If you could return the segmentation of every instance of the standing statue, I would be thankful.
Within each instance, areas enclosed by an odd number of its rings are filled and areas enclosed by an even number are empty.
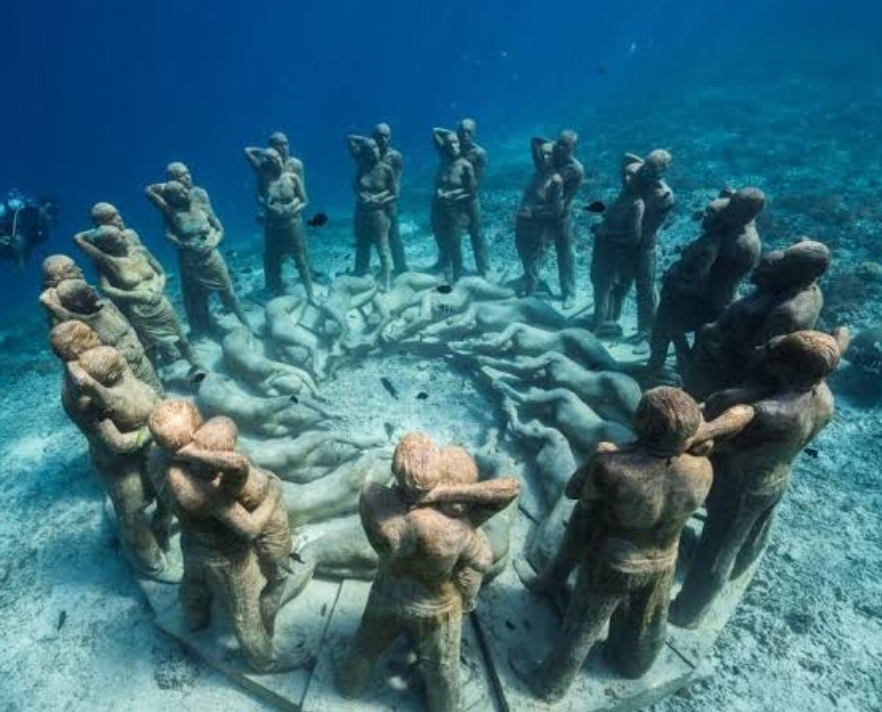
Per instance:
[[[573,474],[565,493],[578,501],[568,524],[566,535],[554,559],[537,578],[530,578],[521,566],[527,585],[540,591],[563,586],[572,570],[578,566],[576,583],[562,625],[545,660],[536,664],[528,651],[511,651],[511,665],[537,696],[549,701],[563,698],[591,649],[609,622],[608,658],[619,672],[629,678],[641,677],[651,666],[665,642],[668,605],[681,532],[690,516],[698,509],[711,487],[712,469],[707,454],[712,438],[723,438],[741,430],[753,415],[749,407],[733,408],[711,423],[704,423],[697,403],[682,390],[662,387],[647,391],[640,403],[632,423],[638,439],[628,446],[602,442],[588,461]]]
[[[474,171],[475,185],[471,200],[467,201],[465,205],[468,213],[468,219],[466,227],[475,257],[476,267],[479,275],[486,276],[489,269],[488,247],[482,232],[482,223],[480,197],[480,192],[486,171],[487,161],[487,155],[486,150],[474,141],[477,128],[476,120],[469,118],[464,118],[457,124],[456,133],[459,140],[462,157],[469,162]]]
[[[622,168],[622,187],[619,195],[604,213],[602,222],[592,227],[594,238],[590,272],[594,295],[593,331],[598,337],[613,338],[622,336],[622,328],[619,322],[624,299],[634,279],[635,256],[643,239],[642,230],[645,213],[645,204],[636,179],[637,165],[626,155]]]
[[[375,246],[380,259],[380,284],[384,290],[389,290],[391,286],[393,263],[389,242],[390,219],[387,207],[398,200],[398,185],[392,167],[381,159],[378,144],[373,139],[349,134],[346,141],[357,168],[354,183],[356,198],[354,222],[356,249],[354,275],[360,278],[369,271],[371,246]]]
[[[146,455],[150,440],[147,419],[158,397],[155,391],[132,374],[121,354],[112,347],[101,345],[97,334],[82,322],[63,322],[53,328],[49,338],[53,350],[65,364],[61,398],[65,412],[87,439],[92,462],[115,512],[122,546],[140,576],[168,582],[177,580],[162,551],[168,548],[170,513],[159,502],[151,520],[146,513],[156,496],[146,473]]]
[[[762,553],[769,539],[774,512],[789,486],[793,460],[832,419],[834,411],[833,397],[824,380],[836,367],[847,343],[847,332],[841,331],[835,337],[817,331],[800,331],[769,340],[764,348],[756,380],[746,386],[716,393],[707,401],[706,412],[715,414],[735,404],[749,403],[755,412],[754,420],[738,435],[717,448],[712,458],[715,478],[707,503],[707,519],[682,588],[671,609],[671,621],[681,627],[697,627],[727,583],[747,571]]]
[[[473,202],[476,196],[477,182],[473,165],[462,156],[459,139],[455,133],[437,127],[433,132],[433,139],[441,158],[441,163],[436,174],[432,206],[432,226],[439,249],[438,267],[446,271],[451,266],[453,281],[457,281],[464,273],[461,239],[462,230],[468,227],[473,216]],[[473,243],[477,271],[483,277],[488,269],[486,246],[482,243]]]
[[[702,225],[702,234],[685,248],[681,256],[664,274],[659,306],[650,341],[651,352],[648,367],[650,373],[658,373],[663,369],[669,345],[673,342],[680,370],[685,369],[689,360],[690,350],[686,335],[715,320],[736,297],[739,284],[758,264],[762,246],[754,222],[765,206],[765,195],[757,188],[745,188],[737,191],[728,190],[708,205]]]
[[[554,144],[553,159],[554,165],[563,180],[563,208],[560,218],[550,224],[550,239],[554,242],[557,256],[560,284],[563,302],[563,308],[567,310],[573,308],[576,293],[574,239],[572,219],[572,203],[584,179],[584,166],[574,157],[578,141],[578,135],[574,130],[564,129],[559,135]]]
[[[514,500],[518,496],[519,482],[509,477],[478,483],[458,484],[445,470],[445,460],[436,444],[425,433],[413,432],[403,436],[393,455],[392,470],[397,484],[391,488],[369,483],[361,493],[360,515],[367,537],[379,556],[379,568],[351,648],[337,675],[338,686],[346,697],[356,697],[365,689],[376,659],[402,632],[411,634],[422,670],[430,712],[457,712],[460,708],[460,645],[463,614],[474,609],[484,574],[491,569],[493,554],[487,539],[477,528],[484,521]]]
[[[144,247],[138,234],[134,229],[127,227],[121,215],[115,206],[106,202],[98,202],[91,207],[90,212],[90,217],[95,228],[99,228],[103,226],[109,226],[114,227],[122,231],[124,237],[131,247]]]
[[[68,255],[60,254],[51,254],[44,259],[41,266],[42,278],[42,291],[39,298],[39,302],[46,312],[50,328],[59,322],[56,312],[60,305],[57,293],[57,287],[61,282],[69,279],[84,280],[84,273],[77,263]]]
[[[831,261],[830,251],[822,242],[803,240],[783,250],[775,250],[764,255],[750,277],[756,288],[753,293],[730,304],[717,319],[697,332],[688,368],[684,374],[686,389],[695,397],[703,400],[713,392],[745,383],[750,379],[767,341],[774,337],[803,330],[813,329],[823,306],[823,296],[817,281],[827,270]]]
[[[301,177],[294,170],[287,170],[281,154],[273,148],[263,149],[249,147],[245,149],[246,157],[257,175],[260,188],[260,200],[264,212],[262,216],[265,237],[264,252],[264,273],[266,290],[279,295],[282,291],[281,275],[283,258],[290,255],[294,262],[310,302],[314,300],[312,269],[308,253],[302,217],[302,212],[308,202]]]
[[[185,400],[166,400],[154,408],[148,421],[155,445],[150,454],[150,475],[162,497],[172,506],[181,523],[181,545],[184,562],[184,575],[178,594],[188,626],[195,631],[209,626],[213,599],[217,598],[227,614],[243,655],[250,666],[259,673],[279,672],[292,666],[274,654],[271,631],[276,610],[277,581],[266,581],[262,574],[255,543],[261,536],[268,536],[267,545],[274,548],[284,546],[275,536],[281,489],[277,479],[266,473],[269,483],[264,491],[262,482],[249,483],[251,473],[242,477],[246,465],[234,453],[224,450],[234,434],[223,421],[198,434],[204,425],[197,409]],[[276,551],[271,551],[266,561],[279,560]]]
[[[404,163],[402,153],[391,146],[392,135],[390,126],[385,123],[379,123],[372,130],[372,137],[378,146],[381,160],[391,168],[396,184],[396,195],[400,197],[401,181]],[[400,232],[399,213],[399,200],[386,203],[385,210],[390,223],[389,232],[389,245],[392,259],[394,275],[398,275],[408,270],[405,252]]]
[[[162,214],[166,224],[166,236],[177,248],[184,308],[193,334],[202,336],[211,329],[208,298],[211,293],[217,293],[225,309],[233,313],[243,325],[249,326],[247,318],[234,292],[232,283],[226,263],[217,248],[223,239],[223,228],[207,201],[207,197],[194,199],[194,190],[175,180],[171,180],[163,184],[152,184],[146,188],[146,196]]]
[[[548,231],[550,223],[561,220],[563,208],[563,180],[554,165],[553,156],[554,143],[540,137],[533,137],[531,141],[531,154],[534,166],[534,174],[523,194],[516,219],[515,234],[516,245],[524,270],[520,292],[524,296],[532,294],[539,284],[539,273],[548,245]]]

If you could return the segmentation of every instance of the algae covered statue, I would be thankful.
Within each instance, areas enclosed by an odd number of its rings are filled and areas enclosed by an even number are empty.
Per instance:
[[[749,403],[755,412],[753,421],[731,440],[719,446],[712,457],[715,477],[707,504],[708,516],[682,589],[671,609],[671,621],[677,625],[693,628],[698,625],[728,581],[738,578],[758,559],[768,541],[774,512],[789,487],[793,460],[832,419],[834,411],[833,396],[823,380],[835,370],[848,341],[847,331],[841,330],[834,336],[815,331],[800,331],[771,339],[763,349],[756,377],[746,386],[716,393],[708,399],[706,410],[712,415],[738,403]]]
[[[553,156],[553,163],[563,182],[563,208],[560,217],[550,224],[550,238],[554,243],[557,256],[560,282],[564,309],[573,308],[576,292],[574,241],[574,234],[572,217],[572,203],[584,179],[585,172],[581,162],[576,159],[575,154],[578,142],[578,135],[573,129],[564,129],[554,143]]]
[[[750,407],[733,408],[706,424],[696,402],[680,389],[662,387],[648,391],[641,400],[632,423],[638,439],[632,444],[619,446],[601,442],[593,456],[573,474],[565,493],[577,501],[560,548],[549,566],[535,579],[522,567],[524,581],[535,590],[547,590],[564,585],[570,572],[578,566],[576,584],[561,627],[542,663],[535,663],[527,651],[512,651],[511,662],[515,671],[540,698],[556,701],[565,695],[591,649],[609,621],[608,659],[622,675],[635,679],[649,670],[665,642],[668,606],[681,530],[709,492],[713,474],[707,454],[711,438],[723,438],[741,430],[753,415]]]
[[[371,246],[375,246],[380,260],[380,284],[384,290],[390,290],[393,267],[389,241],[390,222],[388,208],[398,200],[398,185],[392,167],[382,160],[378,145],[373,139],[350,134],[347,138],[348,149],[356,163],[354,186],[356,198],[354,222],[356,249],[354,275],[360,277],[365,275],[369,270]]]
[[[413,432],[403,436],[393,455],[392,470],[396,483],[392,488],[374,484],[366,485],[361,497],[360,514],[368,539],[379,556],[379,566],[358,631],[336,678],[345,697],[356,697],[366,688],[376,659],[400,635],[409,632],[417,652],[431,712],[457,712],[460,708],[460,646],[463,615],[474,609],[484,574],[491,569],[493,556],[489,541],[476,527],[517,498],[519,483],[513,477],[466,485],[448,472],[445,459],[436,444],[425,433]]]
[[[461,155],[473,168],[475,180],[475,188],[472,199],[465,204],[469,215],[466,227],[475,257],[477,271],[481,276],[485,276],[489,267],[487,252],[487,244],[482,232],[482,222],[480,198],[480,191],[486,171],[487,163],[487,153],[485,149],[475,142],[477,127],[476,120],[469,118],[465,118],[458,122],[456,132],[460,145]]]
[[[473,165],[462,156],[460,142],[455,132],[436,127],[433,131],[433,139],[441,160],[435,179],[432,206],[432,226],[439,250],[438,267],[446,271],[450,266],[454,282],[463,276],[464,270],[461,237],[463,229],[468,227],[473,216],[473,202],[476,196],[477,182]],[[489,269],[486,246],[483,242],[473,244],[476,267],[479,274],[484,277]]]
[[[307,198],[302,178],[294,170],[288,170],[281,154],[273,148],[263,149],[249,147],[245,149],[246,158],[256,174],[260,191],[259,199],[263,208],[262,219],[265,237],[264,250],[264,276],[266,290],[277,295],[282,292],[282,262],[287,255],[293,259],[309,300],[314,298],[312,269],[308,253],[302,213],[307,204]]]
[[[150,477],[182,524],[181,545],[184,561],[184,575],[178,594],[188,626],[194,631],[209,626],[213,598],[217,598],[227,615],[246,661],[257,673],[279,672],[294,665],[277,657],[272,644],[275,617],[281,602],[291,543],[278,479],[266,471],[257,471],[245,458],[232,450],[238,433],[229,419],[212,419],[204,423],[194,405],[182,400],[167,400],[155,407],[148,424],[156,445],[150,453]]]
[[[399,196],[404,163],[403,156],[401,152],[391,146],[392,134],[391,127],[386,123],[381,122],[374,126],[371,136],[378,146],[381,160],[388,165],[392,170]],[[390,223],[389,232],[389,244],[393,265],[393,270],[396,275],[400,274],[408,270],[405,252],[400,232],[398,200],[388,202],[384,208]]]

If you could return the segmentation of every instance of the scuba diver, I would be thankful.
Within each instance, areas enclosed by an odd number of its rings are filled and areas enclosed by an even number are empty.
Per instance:
[[[57,223],[59,210],[57,200],[50,198],[38,200],[24,195],[18,191],[13,190],[0,204],[0,259],[13,262],[20,266],[28,260],[36,245],[48,239],[50,228]]]

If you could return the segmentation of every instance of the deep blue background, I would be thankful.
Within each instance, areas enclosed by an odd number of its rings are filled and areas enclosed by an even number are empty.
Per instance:
[[[878,0],[839,2],[832,0],[633,0],[629,3],[570,0],[541,4],[519,0],[385,0],[260,0],[247,4],[233,0],[155,0],[140,3],[105,0],[4,0],[0,3],[2,108],[0,112],[0,192],[13,187],[36,193],[53,192],[61,197],[62,219],[49,251],[68,250],[70,234],[86,225],[86,209],[97,200],[113,201],[161,254],[158,219],[141,194],[144,184],[162,177],[166,162],[184,159],[211,193],[231,240],[253,240],[253,186],[240,150],[244,144],[263,143],[270,129],[287,130],[294,153],[304,159],[314,208],[348,209],[351,166],[341,137],[351,130],[366,131],[378,119],[391,122],[397,143],[408,155],[408,177],[425,174],[434,162],[427,135],[432,125],[451,125],[464,114],[478,118],[482,141],[491,146],[537,126],[549,131],[578,121],[586,106],[620,107],[628,120],[655,113],[698,82],[723,82],[737,75],[752,76],[759,85],[795,71],[840,76],[844,83],[882,67],[882,19]],[[22,272],[0,263],[1,290],[6,306],[32,302],[38,287],[38,259]]]

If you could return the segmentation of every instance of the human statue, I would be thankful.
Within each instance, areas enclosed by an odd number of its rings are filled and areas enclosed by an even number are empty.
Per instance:
[[[713,473],[708,454],[711,439],[729,436],[741,430],[753,415],[749,407],[740,406],[705,424],[696,401],[679,389],[663,387],[648,391],[641,400],[634,419],[635,442],[621,446],[610,443],[600,443],[592,457],[576,470],[567,486],[566,495],[577,501],[561,546],[547,568],[533,578],[525,567],[519,568],[526,584],[536,591],[550,591],[564,585],[572,570],[577,570],[575,587],[559,629],[544,660],[536,663],[530,650],[511,651],[510,660],[517,675],[543,700],[552,701],[563,698],[608,622],[607,659],[620,674],[630,678],[640,677],[651,667],[666,640],[667,612],[681,532],[690,516],[698,509],[710,489]]]
[[[327,357],[322,340],[306,323],[306,314],[311,304],[304,295],[293,294],[274,298],[268,302],[265,309],[267,333],[270,343],[271,351],[277,359],[305,370],[318,380],[322,380],[326,376]]]
[[[173,508],[181,524],[181,546],[184,564],[184,575],[178,594],[187,625],[194,631],[210,625],[213,599],[217,599],[228,618],[244,658],[252,669],[260,673],[278,672],[293,666],[294,661],[283,661],[273,650],[270,615],[274,616],[272,602],[263,597],[269,587],[275,595],[274,582],[263,577],[254,541],[272,530],[282,495],[278,480],[268,473],[263,473],[269,482],[261,495],[262,481],[249,482],[251,470],[242,483],[240,463],[223,461],[239,459],[222,450],[212,452],[214,442],[199,444],[197,434],[204,425],[198,410],[187,401],[175,399],[162,402],[153,409],[149,419],[149,428],[154,440],[149,459],[150,475],[163,497]]]
[[[472,199],[466,202],[465,206],[468,211],[468,221],[466,227],[475,257],[477,269],[480,275],[485,276],[489,267],[489,258],[487,254],[487,244],[482,232],[482,222],[480,198],[480,193],[486,172],[487,162],[487,153],[485,149],[475,142],[477,127],[476,121],[471,118],[464,118],[457,123],[456,134],[460,144],[460,149],[462,157],[469,162],[474,171],[475,183]]]
[[[266,291],[277,294],[282,292],[282,262],[288,255],[293,259],[304,288],[311,302],[314,298],[312,269],[308,253],[302,213],[307,204],[307,198],[302,179],[294,170],[287,170],[283,157],[277,150],[248,147],[244,152],[258,179],[260,194],[259,198],[262,208],[265,240],[264,249],[264,275]]]
[[[156,392],[133,375],[121,354],[112,347],[102,345],[96,333],[80,321],[67,321],[54,326],[49,337],[52,348],[65,365],[61,394],[62,404],[67,415],[87,439],[92,464],[113,507],[123,548],[139,575],[165,582],[175,582],[178,577],[165,556],[170,528],[170,513],[159,502],[151,518],[146,512],[155,500],[155,494],[146,472],[146,454],[151,440],[146,421],[159,398]]]
[[[619,195],[604,213],[602,222],[591,227],[594,237],[590,273],[593,289],[594,306],[593,331],[600,338],[614,338],[623,335],[619,320],[625,296],[634,279],[634,257],[642,241],[642,232],[645,207],[642,193],[636,182],[637,165],[626,157],[621,170],[622,187]]]
[[[267,499],[275,502],[268,517],[253,539],[253,546],[261,574],[266,582],[259,595],[261,619],[268,634],[274,635],[276,617],[280,608],[287,579],[292,570],[290,555],[294,547],[287,514],[281,495],[281,484],[274,474],[253,465],[248,458],[235,451],[238,432],[235,422],[225,416],[217,416],[204,422],[194,434],[192,441],[177,451],[176,460],[185,464],[184,472],[191,477],[183,477],[171,486],[178,485],[174,493],[180,498],[187,496],[187,509],[214,509],[222,522],[244,514],[236,504],[252,515]]]
[[[170,162],[166,167],[166,179],[169,181],[176,181],[182,185],[188,193],[191,202],[198,205],[209,214],[216,217],[208,192],[203,188],[195,185],[192,176],[191,172],[187,165],[179,161]]]
[[[398,200],[398,184],[391,166],[382,160],[377,142],[372,139],[350,134],[347,138],[348,149],[356,163],[354,186],[356,198],[354,214],[355,248],[355,264],[353,274],[357,277],[362,277],[368,272],[370,264],[370,254],[372,246],[376,248],[380,262],[379,283],[384,290],[390,289],[393,267],[389,241],[390,219],[387,206]]]
[[[684,374],[685,388],[696,398],[703,399],[716,391],[743,384],[749,379],[766,342],[773,337],[814,328],[823,306],[823,297],[817,281],[827,270],[831,261],[830,250],[822,243],[805,239],[783,250],[774,250],[763,256],[750,277],[755,287],[754,292],[730,304],[714,322],[706,325],[697,332],[688,367]]]
[[[170,301],[165,294],[166,276],[161,266],[152,254],[142,247],[137,247],[125,238],[123,231],[112,225],[105,225],[75,235],[74,241],[93,263],[99,272],[101,289],[128,319],[148,352],[158,361],[170,362],[182,357],[194,364],[198,364],[198,358],[185,336]]]
[[[290,143],[286,134],[280,131],[273,131],[268,138],[267,144],[270,149],[274,150],[278,153],[282,160],[284,170],[295,175],[299,178],[304,195],[304,200],[306,203],[306,186],[304,165],[301,160],[290,153]]]
[[[523,295],[533,294],[540,282],[539,272],[548,246],[548,229],[550,223],[561,219],[564,207],[563,188],[563,179],[554,164],[553,156],[554,142],[535,136],[531,141],[531,153],[534,166],[534,172],[530,182],[524,191],[517,214],[515,228],[515,243],[524,271],[520,290]]]
[[[94,228],[99,228],[103,226],[110,226],[121,230],[126,241],[133,247],[143,247],[143,244],[137,232],[126,225],[119,211],[113,204],[106,202],[98,202],[93,205],[90,210],[90,217]]]
[[[39,302],[46,312],[50,328],[58,322],[55,312],[60,306],[57,294],[57,287],[61,282],[69,279],[84,280],[84,273],[77,263],[70,257],[64,254],[51,254],[44,259],[41,266],[42,280],[42,291],[39,298]]]
[[[452,270],[452,277],[454,282],[463,276],[464,270],[461,240],[461,234],[464,229],[471,229],[474,212],[474,202],[477,198],[477,180],[474,167],[462,154],[460,141],[456,133],[436,127],[433,131],[433,139],[440,156],[440,163],[435,179],[432,206],[432,226],[439,250],[438,268],[447,272]],[[478,275],[486,276],[489,267],[486,244],[478,231],[479,240],[472,243]]]
[[[135,375],[155,389],[157,393],[162,392],[162,385],[153,366],[147,357],[144,348],[132,326],[126,318],[112,302],[100,298],[97,292],[82,279],[65,279],[56,286],[52,292],[41,294],[41,303],[50,315],[53,324],[74,320],[83,322],[95,331],[102,344],[113,347],[123,355]]]
[[[192,333],[198,336],[207,334],[211,328],[209,297],[212,293],[216,293],[225,309],[234,314],[243,325],[249,326],[249,322],[234,291],[228,268],[218,248],[224,236],[223,228],[206,199],[193,199],[194,189],[176,180],[147,186],[146,193],[149,200],[162,214],[166,224],[166,237],[177,247],[184,307]]]
[[[250,329],[240,327],[229,332],[223,339],[222,346],[224,368],[238,381],[246,383],[262,395],[270,397],[284,395],[301,397],[315,395],[317,391],[315,382],[307,371],[296,366],[265,357],[263,346]]]
[[[382,122],[375,125],[372,130],[371,136],[378,146],[381,160],[391,168],[396,184],[396,195],[400,196],[400,191],[404,162],[402,153],[391,146],[392,138],[391,126]],[[389,244],[393,266],[393,273],[397,275],[408,271],[405,251],[400,231],[399,214],[399,200],[386,202],[385,211],[389,220]]]
[[[707,206],[700,236],[684,249],[680,257],[663,276],[659,305],[650,340],[651,351],[647,369],[654,374],[663,370],[669,346],[673,342],[680,370],[684,370],[689,361],[690,349],[686,335],[715,320],[736,297],[739,284],[758,264],[762,246],[754,221],[765,205],[765,195],[757,188],[746,188],[736,191],[724,191],[725,197],[716,198]]]
[[[558,136],[554,143],[553,154],[554,167],[563,180],[563,208],[559,219],[552,221],[549,227],[549,240],[554,243],[557,256],[560,283],[563,301],[563,308],[567,310],[573,308],[576,292],[573,218],[572,209],[573,201],[584,180],[585,171],[581,163],[575,157],[578,140],[578,135],[573,129],[564,129]]]
[[[760,556],[769,540],[774,512],[789,487],[794,459],[833,418],[834,399],[824,380],[835,370],[847,342],[847,332],[842,331],[833,336],[815,331],[798,331],[772,338],[764,347],[755,379],[740,387],[716,393],[707,400],[706,413],[713,416],[736,404],[749,404],[756,413],[752,422],[736,436],[716,448],[712,458],[715,477],[707,502],[707,518],[682,588],[671,609],[671,621],[678,626],[693,628],[698,626],[728,582],[744,574]]]
[[[462,616],[475,608],[484,573],[492,566],[492,550],[485,536],[476,529],[481,523],[513,501],[518,496],[519,482],[514,478],[502,478],[478,483],[458,484],[446,475],[440,448],[424,433],[410,432],[397,444],[392,463],[395,486],[366,485],[360,500],[360,514],[367,537],[379,557],[379,565],[359,628],[337,675],[337,684],[345,697],[356,697],[365,689],[377,658],[400,634],[409,633],[416,651],[426,690],[428,709],[432,712],[456,712],[461,708],[460,649]]]

